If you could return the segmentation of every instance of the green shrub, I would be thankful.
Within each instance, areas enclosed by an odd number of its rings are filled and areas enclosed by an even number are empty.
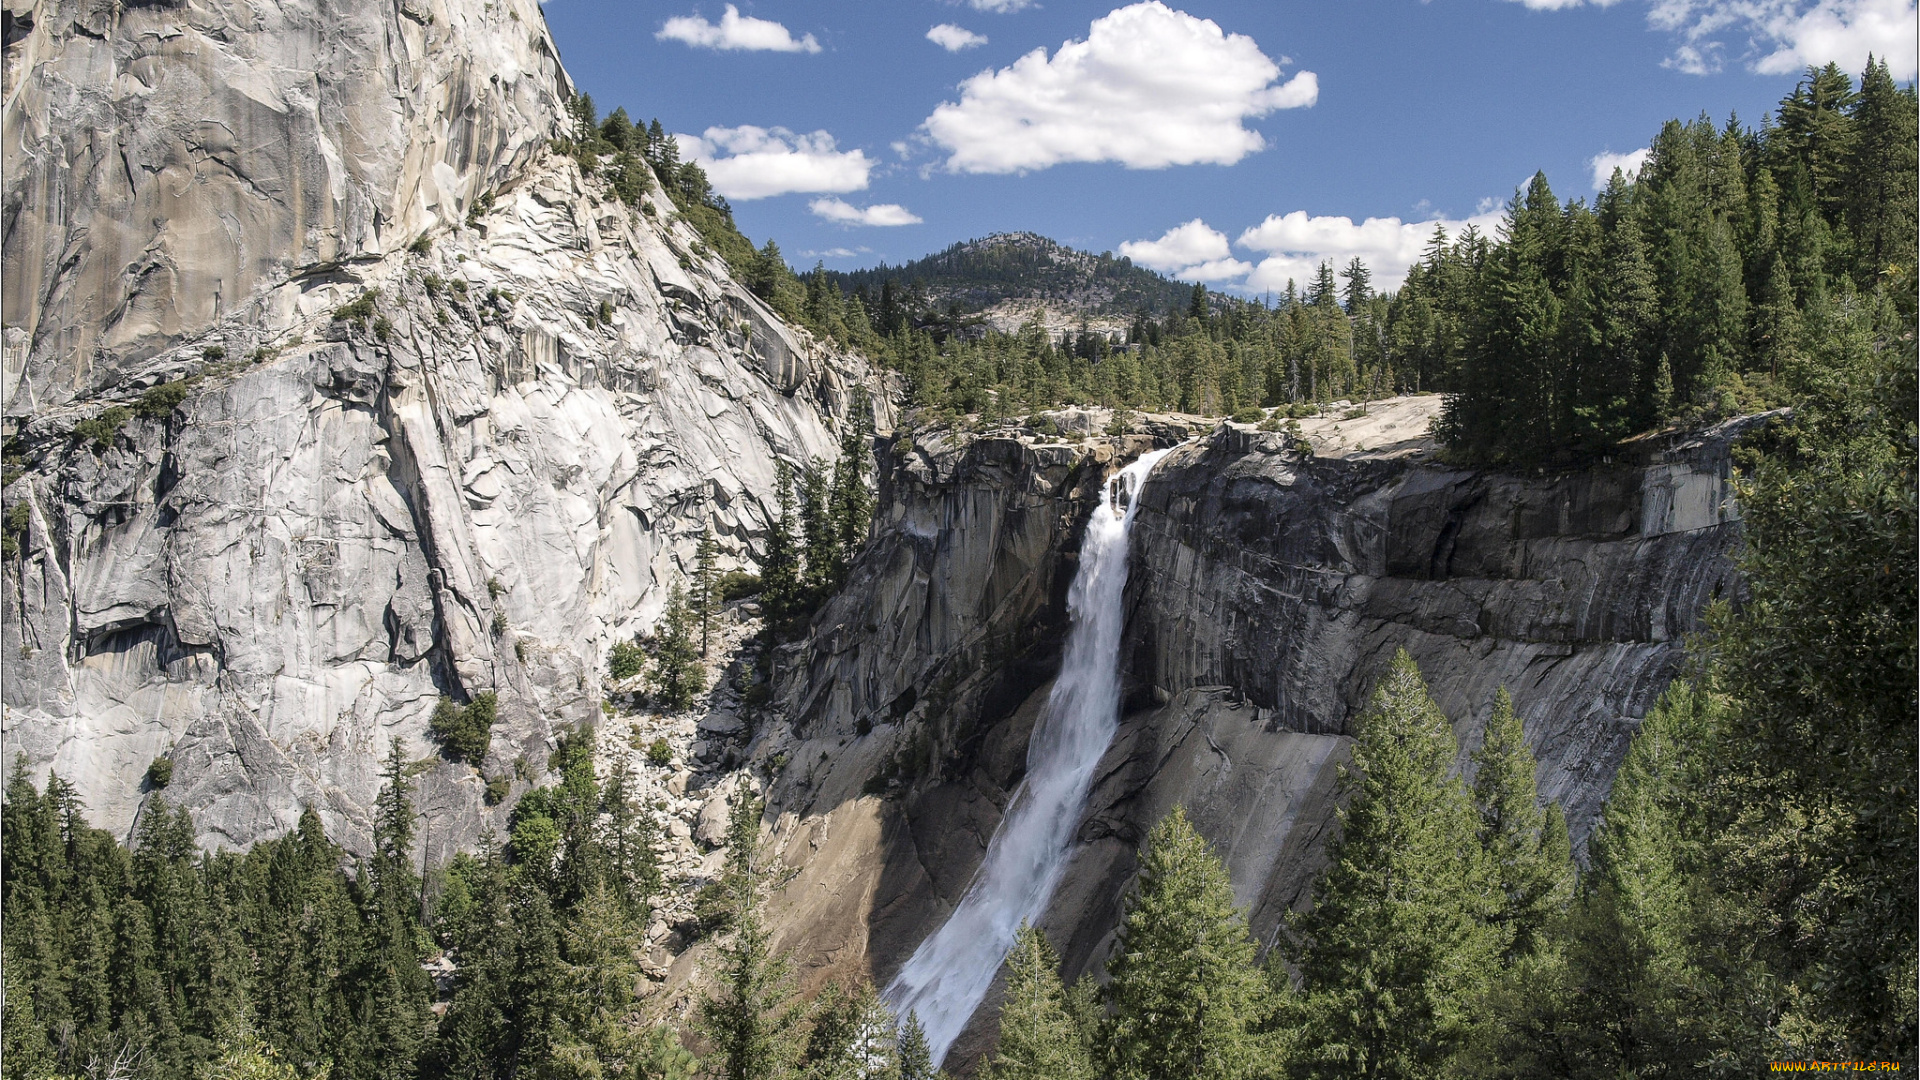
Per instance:
[[[30,514],[28,506],[25,502],[15,502],[6,508],[3,537],[0,537],[0,557],[11,558],[20,553],[20,542],[27,532],[30,521]]]
[[[428,273],[421,278],[421,284],[429,297],[435,297],[446,285],[445,279],[435,273]]]
[[[226,351],[222,345],[211,345],[204,348],[202,352],[203,358],[209,361],[220,361],[225,359],[226,355]]]
[[[146,773],[146,780],[149,787],[155,790],[162,789],[168,786],[173,776],[174,764],[170,757],[162,755],[153,759]]]
[[[507,632],[509,625],[507,617],[504,611],[496,610],[493,616],[491,626],[492,633],[497,636],[503,635]]]
[[[620,642],[613,645],[609,659],[609,674],[612,679],[619,681],[629,679],[640,673],[644,665],[644,654],[639,646],[631,642]]]
[[[672,761],[672,750],[667,740],[663,737],[656,737],[649,745],[646,752],[648,762],[655,767],[667,767]]]
[[[762,584],[761,579],[758,575],[743,571],[735,570],[722,575],[715,584],[716,593],[722,603],[728,603],[761,593]]]
[[[190,378],[162,384],[146,390],[133,406],[134,415],[149,419],[164,420],[180,405],[197,378]]]
[[[1053,417],[1037,414],[1029,417],[1023,426],[1043,436],[1058,436],[1061,430]]]
[[[108,448],[134,413],[124,406],[112,406],[93,418],[80,422],[75,426],[74,435],[77,439],[90,440],[96,453]]]
[[[436,707],[430,722],[431,729],[442,745],[453,757],[477,765],[484,759],[490,745],[490,729],[497,715],[497,695],[491,691],[477,695],[466,707],[458,706],[444,697]]]
[[[1234,423],[1251,424],[1259,424],[1267,418],[1263,410],[1253,407],[1236,410],[1230,418]]]
[[[505,799],[510,792],[513,779],[503,775],[489,778],[486,783],[484,799],[487,806],[497,806]]]
[[[373,330],[378,340],[384,343],[390,340],[393,330],[393,325],[386,317],[380,316],[373,321]]]
[[[411,253],[418,255],[426,255],[431,251],[432,241],[430,237],[424,234],[412,241],[407,250]]]
[[[378,294],[378,289],[369,289],[364,291],[354,300],[335,309],[333,316],[334,321],[345,321],[357,325],[362,325],[375,314]]]

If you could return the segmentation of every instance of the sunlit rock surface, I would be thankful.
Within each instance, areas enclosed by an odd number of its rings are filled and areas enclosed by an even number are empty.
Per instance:
[[[748,564],[765,530],[776,462],[830,458],[865,367],[786,327],[731,278],[657,190],[642,209],[622,205],[547,145],[560,126],[567,83],[533,4],[425,1],[381,8],[221,5],[102,7],[50,2],[7,16],[7,433],[27,466],[6,497],[30,508],[22,559],[4,574],[4,707],[8,751],[74,780],[96,821],[123,834],[148,796],[141,778],[156,755],[176,761],[165,799],[193,810],[203,844],[241,846],[288,829],[309,804],[350,847],[363,843],[380,760],[396,735],[415,759],[433,755],[426,719],[438,700],[498,692],[501,718],[482,768],[441,761],[419,779],[428,843],[451,851],[507,810],[482,804],[485,776],[538,777],[560,726],[599,718],[606,647],[652,625],[701,532],[714,529],[728,565]],[[131,417],[100,447],[73,428],[187,377],[196,379],[170,415]],[[333,314],[374,289],[372,311],[354,321]],[[881,430],[891,423],[887,392],[875,384]]]

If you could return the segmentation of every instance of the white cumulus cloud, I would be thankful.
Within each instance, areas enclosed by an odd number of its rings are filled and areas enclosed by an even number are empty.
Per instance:
[[[1793,73],[1808,66],[1835,62],[1856,75],[1863,70],[1869,53],[1886,61],[1894,79],[1911,80],[1916,74],[1916,8],[1912,0],[1824,0],[1802,11],[1796,5],[1773,14],[1763,23],[1766,35],[1775,45],[1774,51],[1760,58],[1753,67],[1763,74]]]
[[[948,150],[947,168],[959,172],[1012,173],[1070,162],[1116,162],[1134,169],[1205,163],[1230,165],[1265,147],[1264,138],[1243,123],[1278,109],[1311,106],[1319,96],[1316,75],[1303,71],[1280,83],[1281,68],[1248,36],[1224,33],[1218,25],[1149,0],[1116,9],[1091,23],[1086,40],[1068,40],[1050,58],[1044,48],[1033,50],[1006,68],[984,71],[961,83],[959,102],[943,102],[922,125],[931,139]]]
[[[944,23],[933,27],[925,34],[926,38],[950,52],[957,52],[967,48],[985,44],[989,40],[985,37],[954,24]]]
[[[1629,181],[1634,180],[1650,152],[1648,147],[1625,153],[1604,152],[1589,159],[1594,190],[1598,191],[1606,188],[1615,169],[1621,170]]]
[[[684,155],[700,163],[716,190],[726,198],[745,201],[793,192],[840,193],[864,189],[875,162],[861,150],[839,151],[832,136],[824,130],[801,135],[779,127],[767,128],[745,125],[733,128],[710,127],[701,136],[675,135]]]
[[[898,204],[875,204],[863,208],[854,206],[838,198],[819,198],[809,204],[810,211],[817,216],[834,223],[853,226],[902,226],[922,223],[922,219]]]
[[[1368,218],[1357,224],[1347,216],[1313,216],[1299,210],[1283,215],[1270,215],[1260,224],[1244,231],[1236,241],[1239,246],[1267,254],[1248,276],[1244,287],[1253,290],[1282,290],[1290,279],[1304,287],[1316,274],[1320,263],[1331,262],[1339,270],[1357,255],[1372,271],[1374,287],[1384,290],[1396,289],[1404,280],[1407,270],[1418,260],[1437,224],[1455,238],[1471,223],[1483,233],[1491,233],[1502,220],[1501,212],[1483,212],[1464,220],[1437,219],[1407,223],[1396,217]]]
[[[1202,219],[1197,218],[1169,230],[1158,239],[1123,242],[1118,249],[1120,254],[1145,267],[1167,273],[1176,278],[1209,282],[1229,281],[1243,277],[1253,269],[1251,264],[1231,257],[1229,241],[1225,234],[1208,226]]]
[[[1856,75],[1863,69],[1869,54],[1886,61],[1895,80],[1913,80],[1917,68],[1916,7],[1914,0],[1648,0],[1648,24],[1680,38],[1665,65],[1688,74],[1707,75],[1723,70],[1725,56],[1732,52],[1760,74],[1786,74],[1831,62]],[[1517,0],[1532,9],[1554,10],[1583,6],[1609,7],[1621,0]]]
[[[741,15],[735,5],[727,3],[719,23],[713,23],[698,15],[679,16],[668,19],[655,36],[657,40],[676,40],[692,46],[721,50],[796,52],[818,53],[822,48],[811,33],[795,38],[782,23]]]

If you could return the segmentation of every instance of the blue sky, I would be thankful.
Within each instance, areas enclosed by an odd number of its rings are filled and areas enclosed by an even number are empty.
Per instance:
[[[1026,228],[1087,250],[1123,252],[1158,269],[1243,292],[1281,287],[1322,259],[1363,255],[1390,286],[1435,220],[1483,222],[1535,169],[1544,169],[1561,197],[1592,193],[1597,155],[1640,150],[1666,118],[1735,113],[1752,124],[1792,88],[1805,63],[1835,60],[1857,74],[1868,51],[1890,57],[1896,78],[1912,79],[1915,63],[1914,0],[1344,0],[1315,4],[1244,0],[735,0],[549,0],[544,9],[572,77],[601,107],[659,119],[702,159],[749,237],[774,237],[793,263],[847,268],[908,260],[969,237]]]

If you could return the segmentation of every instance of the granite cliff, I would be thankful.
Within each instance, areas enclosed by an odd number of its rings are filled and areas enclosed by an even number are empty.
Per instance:
[[[1727,483],[1730,444],[1748,420],[1646,443],[1601,468],[1555,475],[1512,475],[1447,466],[1423,435],[1437,398],[1396,399],[1352,420],[1310,420],[1294,435],[1179,417],[1144,417],[1126,437],[1103,437],[1104,413],[1056,413],[1062,428],[1086,436],[1061,442],[1018,429],[895,439],[885,451],[883,523],[847,590],[817,616],[811,638],[785,650],[781,698],[795,729],[776,746],[787,769],[773,788],[776,834],[798,874],[780,909],[788,942],[816,959],[816,976],[857,969],[885,981],[960,898],[1025,767],[1025,747],[1057,669],[1077,537],[1105,476],[1145,448],[1185,441],[1147,481],[1136,526],[1121,673],[1128,693],[1120,732],[1097,773],[1068,871],[1044,921],[1073,976],[1098,967],[1108,950],[1139,839],[1176,802],[1183,803],[1226,861],[1257,937],[1270,942],[1283,912],[1305,902],[1321,861],[1350,721],[1397,648],[1419,660],[1467,755],[1477,744],[1497,687],[1509,687],[1538,758],[1542,791],[1565,808],[1577,844],[1583,846],[1636,724],[1684,662],[1684,641],[1711,600],[1737,587],[1729,556],[1739,530]],[[976,1055],[990,1032],[975,1022],[950,1064]]]
[[[786,326],[729,275],[657,189],[631,208],[550,148],[571,92],[535,4],[106,6],[45,0],[6,15],[6,499],[19,552],[4,573],[4,697],[7,752],[72,779],[97,822],[124,834],[150,792],[142,777],[156,756],[174,762],[166,799],[193,810],[203,844],[236,847],[287,830],[310,803],[342,841],[359,846],[390,737],[430,756],[427,718],[439,700],[498,693],[492,752],[478,768],[441,760],[422,777],[419,798],[435,851],[466,844],[511,805],[484,802],[486,777],[538,780],[555,729],[601,716],[606,648],[653,623],[700,535],[711,527],[731,563],[749,563],[765,529],[776,461],[830,457],[866,366]],[[890,420],[885,387],[873,385],[882,430]]]

